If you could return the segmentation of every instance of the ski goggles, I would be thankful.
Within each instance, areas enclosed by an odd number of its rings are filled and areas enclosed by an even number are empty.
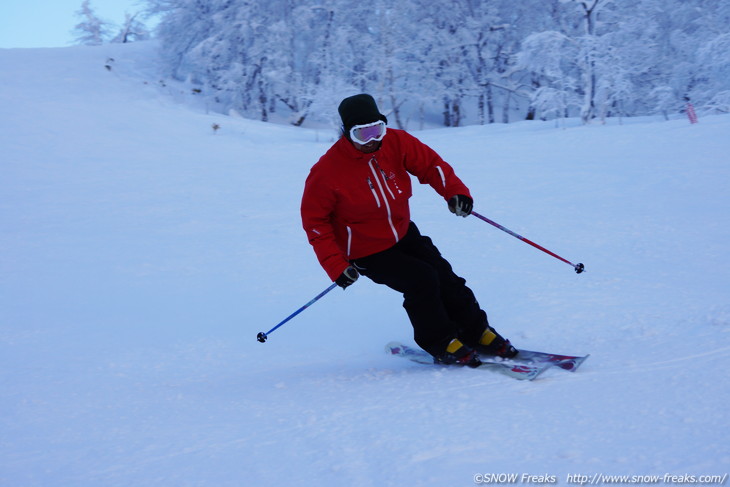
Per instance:
[[[372,123],[360,125],[356,125],[351,128],[349,133],[350,133],[351,140],[361,145],[364,145],[371,141],[378,141],[382,140],[386,133],[386,125],[384,121],[378,121]]]

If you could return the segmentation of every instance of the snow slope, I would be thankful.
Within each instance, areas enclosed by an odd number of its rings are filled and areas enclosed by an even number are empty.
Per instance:
[[[575,375],[555,369],[529,384],[479,370],[429,368],[384,355],[383,346],[392,339],[413,342],[399,296],[364,279],[344,292],[337,289],[277,331],[262,345],[254,339],[330,285],[299,227],[299,197],[309,168],[334,140],[334,131],[287,127],[209,114],[185,88],[158,78],[153,44],[0,51],[0,486],[57,486],[469,486],[483,474],[533,474],[563,486],[576,478],[568,475],[726,475],[730,470],[728,405],[730,353],[730,192],[730,116],[706,117],[693,127],[685,120],[642,119],[588,126],[534,122],[416,132],[450,162],[475,195],[476,210],[588,269],[583,274],[474,218],[454,218],[431,188],[418,188],[413,199],[413,217],[475,290],[493,325],[523,348],[592,355]]]

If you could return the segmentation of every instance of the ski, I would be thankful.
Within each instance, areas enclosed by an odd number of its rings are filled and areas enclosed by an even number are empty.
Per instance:
[[[590,355],[580,356],[564,355],[525,350],[519,350],[518,354],[515,358],[507,360],[508,363],[533,364],[548,364],[552,366],[556,366],[567,371],[575,372],[578,368]]]
[[[489,359],[486,361],[482,360],[482,364],[478,368],[497,372],[518,380],[533,380],[537,377],[544,371],[554,365],[551,363],[521,363],[502,361],[493,361]],[[417,363],[429,365],[436,365],[432,356],[423,350],[411,347],[398,342],[390,342],[385,348],[387,354],[403,357]],[[449,365],[437,365],[443,367],[454,367]]]

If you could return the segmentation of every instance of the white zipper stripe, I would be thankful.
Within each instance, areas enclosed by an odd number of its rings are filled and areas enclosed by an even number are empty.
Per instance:
[[[374,176],[383,197],[387,211],[388,222],[395,238],[395,244],[399,241],[398,233],[393,224],[391,210],[384,191],[383,186],[377,176],[377,173],[374,167],[371,159],[369,162],[369,166]]]
[[[445,176],[441,167],[440,166],[436,166],[436,168],[438,171],[441,178],[443,187],[446,188],[446,183]]]
[[[388,181],[385,175],[384,170],[383,172],[381,168],[380,172],[384,182],[385,187],[393,200],[395,200],[395,197],[392,192],[389,186],[387,181]]]
[[[380,200],[374,188],[374,186],[370,178],[367,178],[367,181],[373,195],[376,201],[378,209],[379,208],[381,207]]]
[[[348,235],[347,244],[347,254],[348,258],[351,252],[352,236],[352,231],[350,227],[351,226],[346,226],[347,231]]]

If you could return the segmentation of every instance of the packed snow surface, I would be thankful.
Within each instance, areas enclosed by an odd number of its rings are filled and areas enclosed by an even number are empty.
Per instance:
[[[95,47],[0,50],[0,486],[66,486],[470,486],[500,474],[518,474],[516,484],[574,482],[583,475],[632,475],[685,476],[726,475],[730,469],[730,255],[730,116],[703,116],[695,126],[682,117],[610,120],[608,124],[533,122],[412,132],[448,160],[475,195],[475,210],[587,269],[584,274],[477,219],[454,217],[433,189],[419,186],[412,200],[413,218],[474,290],[494,326],[520,347],[569,354],[592,354],[577,373],[551,370],[529,383],[481,370],[431,367],[384,355],[383,345],[394,339],[413,344],[410,326],[398,295],[363,278],[344,292],[337,288],[259,344],[255,334],[268,330],[330,285],[301,229],[298,204],[308,170],[336,139],[334,128],[295,128],[209,113],[197,96],[181,85],[159,78],[154,43]]]

